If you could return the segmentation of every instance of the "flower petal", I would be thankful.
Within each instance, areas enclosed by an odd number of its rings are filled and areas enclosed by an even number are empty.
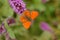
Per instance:
[[[50,25],[45,22],[42,22],[40,23],[40,27],[43,31],[47,31],[52,32],[53,31],[52,28],[49,26]]]
[[[12,8],[17,14],[21,14],[25,9],[26,11],[25,3],[21,0],[9,0],[9,3]]]

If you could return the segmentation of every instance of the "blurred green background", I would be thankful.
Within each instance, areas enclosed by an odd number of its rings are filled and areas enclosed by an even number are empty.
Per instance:
[[[48,32],[42,31],[39,27],[39,23],[42,21],[46,21],[49,25],[50,23],[50,25],[54,30],[57,36],[57,40],[60,40],[60,0],[44,0],[47,2],[43,3],[42,0],[23,0],[26,4],[26,8],[30,10],[37,10],[39,12],[39,16],[35,19],[33,24],[32,25],[29,30],[26,30],[19,21],[19,17],[20,16],[16,15],[16,18],[15,18],[17,22],[16,25],[15,25],[12,27],[10,27],[11,31],[12,29],[17,40],[52,40],[52,34],[51,34]],[[8,2],[10,0],[0,0],[0,24],[7,18],[9,17],[13,17],[14,13],[14,12],[10,6]],[[5,38],[3,34],[1,37],[0,35],[0,40],[5,40]]]

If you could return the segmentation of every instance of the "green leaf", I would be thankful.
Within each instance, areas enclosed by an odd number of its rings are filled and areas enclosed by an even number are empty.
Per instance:
[[[13,11],[10,6],[8,2],[8,0],[4,0],[4,5],[3,6],[1,10],[3,16],[7,16],[5,17],[12,16],[13,15]],[[3,1],[3,0],[2,0],[2,1]]]
[[[53,5],[49,5],[51,6],[47,6],[49,7],[49,11],[52,12],[55,10],[54,6]]]
[[[41,0],[33,0],[33,2],[37,4],[37,3],[41,3]]]
[[[46,9],[46,7],[41,3],[42,4],[34,5],[36,6],[34,7],[40,11],[45,11]]]
[[[51,34],[48,32],[44,31],[40,37],[39,40],[49,40],[51,38]]]

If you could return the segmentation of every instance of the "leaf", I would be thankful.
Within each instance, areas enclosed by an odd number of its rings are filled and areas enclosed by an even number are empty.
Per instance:
[[[8,0],[4,0],[4,5],[3,6],[1,10],[2,12],[2,16],[7,16],[5,17],[12,16],[13,15],[13,11],[10,6],[8,2]],[[3,1],[3,0],[2,0],[2,1]]]
[[[50,12],[53,12],[55,9],[56,8],[52,5],[49,5],[48,7]]]
[[[41,3],[41,0],[33,0],[33,2],[37,4],[37,3]]]
[[[49,40],[51,38],[51,34],[45,31],[44,31],[40,37],[39,40]]]
[[[36,9],[40,10],[41,11],[45,11],[46,9],[46,7],[41,3],[42,4],[35,5]]]

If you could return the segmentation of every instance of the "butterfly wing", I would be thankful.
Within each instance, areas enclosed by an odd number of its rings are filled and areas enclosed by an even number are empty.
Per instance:
[[[38,16],[38,12],[36,11],[32,11],[31,14],[31,19],[33,20]]]
[[[20,22],[24,23],[25,22],[28,20],[22,15],[20,17]]]
[[[23,23],[23,25],[25,29],[29,29],[31,25],[31,22],[29,21],[25,21],[27,22]]]
[[[29,10],[25,10],[23,13],[24,15],[30,18],[31,16],[31,14]]]
[[[26,17],[26,16],[29,17],[31,16],[29,14],[31,13],[29,11],[25,11],[24,10],[23,15],[20,16],[20,20],[22,23],[25,29],[29,29],[31,25],[31,21],[29,21]]]

